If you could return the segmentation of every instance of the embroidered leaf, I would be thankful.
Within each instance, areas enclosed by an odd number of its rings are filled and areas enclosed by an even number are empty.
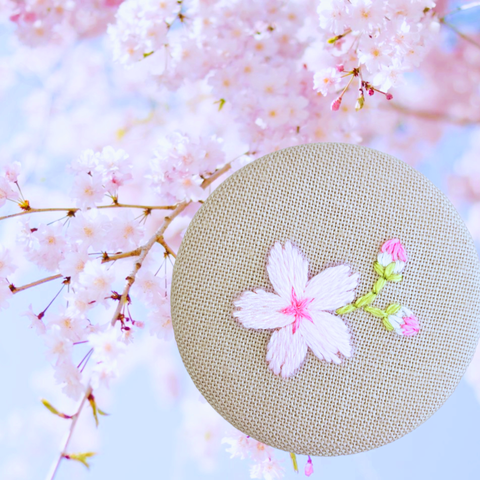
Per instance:
[[[66,419],[70,419],[73,417],[68,415],[67,415],[59,411],[49,403],[46,399],[43,399],[41,400],[44,406],[52,413],[62,418]]]
[[[396,265],[395,262],[391,262],[385,269],[384,275],[387,280],[389,276],[392,275],[392,274],[394,270]]]
[[[350,304],[336,310],[336,312],[338,315],[342,315],[347,314],[355,310],[356,310],[356,308],[355,306]]]
[[[378,261],[375,261],[374,264],[374,269],[377,274],[382,277],[384,276],[385,269],[384,268]]]
[[[358,308],[371,304],[376,297],[376,293],[370,292],[365,295],[361,297],[356,300],[355,305]]]
[[[88,464],[87,459],[97,454],[93,452],[83,452],[85,453],[69,454],[63,454],[63,457],[69,460],[74,460],[79,462],[86,466],[88,468],[90,467],[89,462]]]
[[[388,315],[393,315],[397,313],[400,309],[402,307],[398,304],[391,304],[386,308],[385,313]]]
[[[376,317],[379,318],[384,318],[386,315],[387,314],[380,309],[375,307],[369,306],[368,306],[364,308],[364,310]]]
[[[383,324],[387,330],[388,331],[392,331],[394,329],[390,322],[389,323],[388,317],[384,317],[382,321],[383,323]]]
[[[403,278],[401,274],[392,274],[388,276],[387,275],[387,280],[393,282],[400,282],[402,279]]]
[[[373,288],[373,292],[377,294],[382,290],[385,285],[386,285],[387,281],[384,277],[378,279]]]

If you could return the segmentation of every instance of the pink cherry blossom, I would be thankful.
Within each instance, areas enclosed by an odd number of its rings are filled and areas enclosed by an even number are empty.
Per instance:
[[[340,77],[338,69],[332,67],[328,67],[315,73],[314,78],[313,88],[324,95],[334,92],[337,86],[340,82]]]
[[[13,254],[11,250],[7,248],[0,244],[0,278],[5,278],[12,274],[18,267],[13,263]]]
[[[38,315],[33,312],[32,305],[30,304],[28,308],[28,310],[23,313],[23,316],[27,317],[30,321],[30,328],[34,329],[36,334],[41,335],[43,335],[46,331],[46,327],[44,323],[40,317],[39,319],[39,315]]]
[[[80,172],[75,178],[71,193],[78,206],[82,208],[94,207],[98,204],[101,203],[106,192],[102,184],[102,178],[98,175]]]
[[[259,479],[272,480],[283,478],[284,474],[284,469],[275,459],[267,458],[261,462],[256,464],[251,467],[250,472],[250,477],[255,479]]]
[[[114,273],[107,265],[102,265],[100,260],[90,260],[85,264],[84,271],[80,273],[78,282],[82,289],[80,294],[84,297],[86,301],[106,305],[107,301],[111,294],[112,284],[115,278]]]
[[[0,279],[0,311],[9,307],[9,301],[13,295],[12,291],[10,290],[8,282],[4,279]]]
[[[13,183],[17,182],[21,169],[21,165],[19,162],[15,161],[5,167],[5,176],[8,181]]]
[[[267,361],[272,372],[283,377],[289,377],[295,374],[305,358],[308,347],[318,359],[341,364],[340,354],[349,358],[352,354],[352,346],[350,342],[350,333],[343,320],[331,312],[351,302],[354,297],[354,292],[359,280],[359,274],[351,274],[350,266],[342,265],[328,268],[308,279],[308,263],[298,248],[287,241],[284,247],[278,242],[273,247],[268,258],[267,271],[275,293],[271,293],[261,289],[244,292],[234,303],[236,309],[232,314],[244,327],[256,329],[275,329],[267,346]]]

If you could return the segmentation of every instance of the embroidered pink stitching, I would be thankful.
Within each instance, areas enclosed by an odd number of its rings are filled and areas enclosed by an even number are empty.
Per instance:
[[[354,300],[354,289],[358,286],[359,274],[352,274],[349,266],[341,265],[325,269],[316,276],[308,278],[308,263],[299,249],[287,241],[284,247],[278,242],[272,247],[267,264],[267,273],[276,293],[271,293],[261,289],[243,292],[234,303],[236,309],[232,314],[244,327],[254,329],[274,329],[267,347],[266,361],[274,374],[289,377],[295,374],[306,357],[308,348],[321,360],[339,364],[342,360],[340,356],[352,357],[351,334],[341,318],[332,312]]]

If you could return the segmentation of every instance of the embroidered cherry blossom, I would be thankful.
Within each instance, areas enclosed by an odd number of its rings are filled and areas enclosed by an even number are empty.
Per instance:
[[[399,239],[392,239],[385,242],[382,246],[378,255],[378,263],[384,267],[386,267],[394,261],[395,265],[393,273],[400,273],[404,269],[407,259],[406,251]]]
[[[394,329],[397,334],[405,336],[412,336],[416,335],[419,331],[419,324],[418,320],[411,310],[406,307],[402,306],[398,312],[394,314],[388,316],[388,320]]]
[[[287,241],[284,247],[278,241],[271,250],[267,265],[267,273],[276,293],[271,293],[261,289],[244,292],[234,303],[236,309],[232,314],[244,327],[255,329],[275,329],[267,346],[266,359],[272,372],[283,377],[289,377],[295,374],[305,358],[308,347],[318,359],[341,364],[341,355],[349,358],[352,354],[352,346],[350,342],[350,332],[342,319],[331,312],[353,300],[354,292],[359,280],[359,274],[352,274],[349,266],[343,265],[327,268],[312,278],[308,279],[308,262],[297,247]]]

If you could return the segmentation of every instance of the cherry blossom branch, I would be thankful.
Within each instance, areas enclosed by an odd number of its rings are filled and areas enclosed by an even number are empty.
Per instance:
[[[119,317],[124,304],[127,302],[127,298],[130,291],[131,287],[135,281],[138,272],[142,266],[145,259],[154,244],[164,237],[163,235],[170,224],[192,201],[186,201],[179,204],[170,216],[165,217],[163,223],[145,245],[139,247],[141,251],[132,271],[126,278],[126,284],[112,318],[111,325],[114,326]]]
[[[439,19],[440,23],[441,23],[452,30],[453,31],[460,37],[464,40],[477,47],[480,48],[480,43],[479,43],[475,40],[469,36],[460,31],[459,29],[452,24],[448,22],[443,17]]]
[[[129,251],[113,255],[109,255],[105,252],[101,263],[105,263],[118,260],[120,259],[127,258],[140,255],[141,251],[141,247],[136,248],[136,249]]]
[[[59,467],[62,460],[67,454],[67,449],[73,435],[74,430],[76,426],[78,419],[85,404],[92,391],[90,384],[89,384],[76,412],[71,418],[71,422],[69,430],[66,436],[62,446],[61,452],[59,456],[56,460],[52,467],[51,472],[47,475],[46,480],[53,480],[57,472]]]
[[[11,214],[6,216],[0,217],[0,221],[3,220],[20,216],[32,213],[52,212],[59,211],[68,212],[69,214],[73,214],[80,210],[79,208],[75,208],[29,208],[17,213]],[[102,205],[95,208],[101,209],[118,208],[133,208],[142,209],[146,211],[157,210],[173,210],[177,207],[174,205],[162,206],[158,206],[138,205],[132,204],[114,203],[110,205]]]
[[[176,258],[176,254],[169,246],[165,241],[163,237],[161,237],[158,241],[164,248],[167,254],[172,256],[175,258]]]
[[[187,201],[179,204],[172,213],[171,215],[165,218],[162,224],[146,244],[140,247],[141,252],[137,260],[131,273],[126,278],[126,284],[111,320],[111,328],[115,325],[120,316],[121,311],[127,300],[131,287],[135,281],[138,272],[142,266],[145,259],[154,244],[164,237],[163,235],[170,224],[191,202]],[[52,469],[52,473],[47,476],[47,480],[53,480],[55,476],[62,459],[66,457],[66,450],[72,436],[79,416],[88,398],[92,392],[91,385],[89,381],[86,391],[76,412],[72,417],[72,422],[61,452]]]
[[[417,110],[398,104],[393,103],[389,103],[387,108],[392,108],[397,111],[404,114],[414,116],[422,119],[436,121],[442,121],[449,122],[453,124],[462,126],[480,124],[480,119],[471,119],[459,117],[452,116],[446,113],[440,112],[436,112],[425,110]]]
[[[210,185],[217,179],[229,170],[230,170],[231,166],[231,162],[230,162],[226,164],[221,168],[215,171],[212,175],[202,181],[201,187],[204,189],[208,187]]]
[[[13,294],[15,294],[25,290],[51,281],[60,278],[64,277],[63,276],[62,274],[57,274],[52,276],[41,279],[25,285],[19,287],[15,287],[12,283],[9,287]]]

